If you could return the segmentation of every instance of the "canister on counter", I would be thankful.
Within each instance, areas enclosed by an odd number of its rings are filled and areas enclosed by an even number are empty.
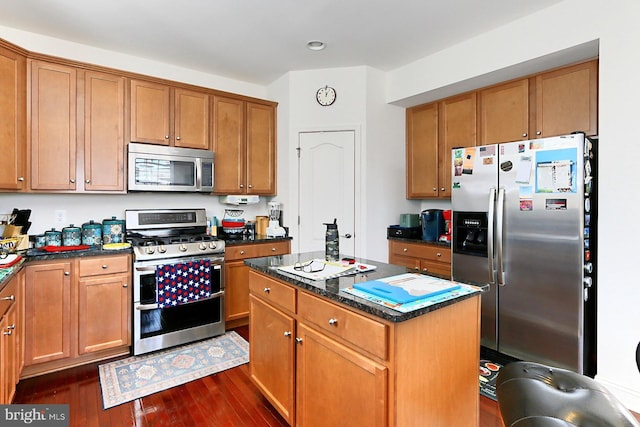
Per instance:
[[[46,246],[47,244],[46,242],[46,238],[44,234],[40,234],[35,236],[35,246],[36,248],[40,248]]]
[[[255,234],[261,236],[265,236],[269,220],[268,216],[256,216],[256,221]]]
[[[48,246],[61,246],[62,244],[62,232],[60,231],[55,230],[55,228],[50,229],[52,230],[45,231],[44,236],[45,234],[45,245]]]
[[[82,225],[82,244],[92,246],[98,246],[102,244],[102,225],[99,223],[95,223],[94,220],[90,220],[89,222]]]
[[[62,228],[62,246],[77,246],[81,244],[81,228],[77,227],[70,223],[70,226]]]
[[[103,233],[102,238],[103,244],[116,243],[124,243],[125,227],[125,221],[118,219],[114,216],[110,219],[104,219],[102,223],[102,227]]]

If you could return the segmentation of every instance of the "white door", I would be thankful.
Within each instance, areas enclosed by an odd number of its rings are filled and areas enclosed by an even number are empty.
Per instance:
[[[324,251],[326,226],[323,224],[333,222],[336,218],[340,237],[339,248],[342,255],[355,256],[355,131],[321,131],[317,132],[299,132],[299,198],[299,252]]]

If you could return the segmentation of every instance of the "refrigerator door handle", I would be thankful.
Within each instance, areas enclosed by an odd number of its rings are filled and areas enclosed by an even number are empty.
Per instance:
[[[488,270],[490,277],[489,283],[493,285],[497,284],[496,283],[495,278],[495,270],[494,247],[494,227],[495,211],[496,189],[495,187],[491,187],[489,193],[488,216],[488,226],[487,239],[488,247],[487,245]]]
[[[498,191],[497,207],[496,236],[497,260],[497,284],[500,286],[505,286],[503,258],[503,233],[504,225],[503,221],[504,213],[504,206],[505,192],[504,188],[499,188]]]

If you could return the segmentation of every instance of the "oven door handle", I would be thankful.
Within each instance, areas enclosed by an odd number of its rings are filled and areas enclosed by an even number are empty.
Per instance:
[[[157,303],[153,303],[151,304],[137,304],[135,307],[136,310],[141,311],[148,311],[161,308],[159,304]],[[219,291],[209,296],[208,298],[200,300],[199,301],[205,301],[211,299],[217,298],[223,296],[225,293],[225,291]],[[198,302],[198,301],[193,301],[189,303],[193,303]]]
[[[153,266],[142,267],[136,266],[135,269],[137,271],[154,271],[156,270],[156,266],[155,265]]]

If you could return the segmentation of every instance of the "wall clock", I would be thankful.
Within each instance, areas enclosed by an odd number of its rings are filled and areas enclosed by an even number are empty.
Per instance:
[[[327,86],[325,86],[317,90],[316,95],[316,99],[318,103],[322,106],[330,106],[335,102],[337,94],[334,88]]]

